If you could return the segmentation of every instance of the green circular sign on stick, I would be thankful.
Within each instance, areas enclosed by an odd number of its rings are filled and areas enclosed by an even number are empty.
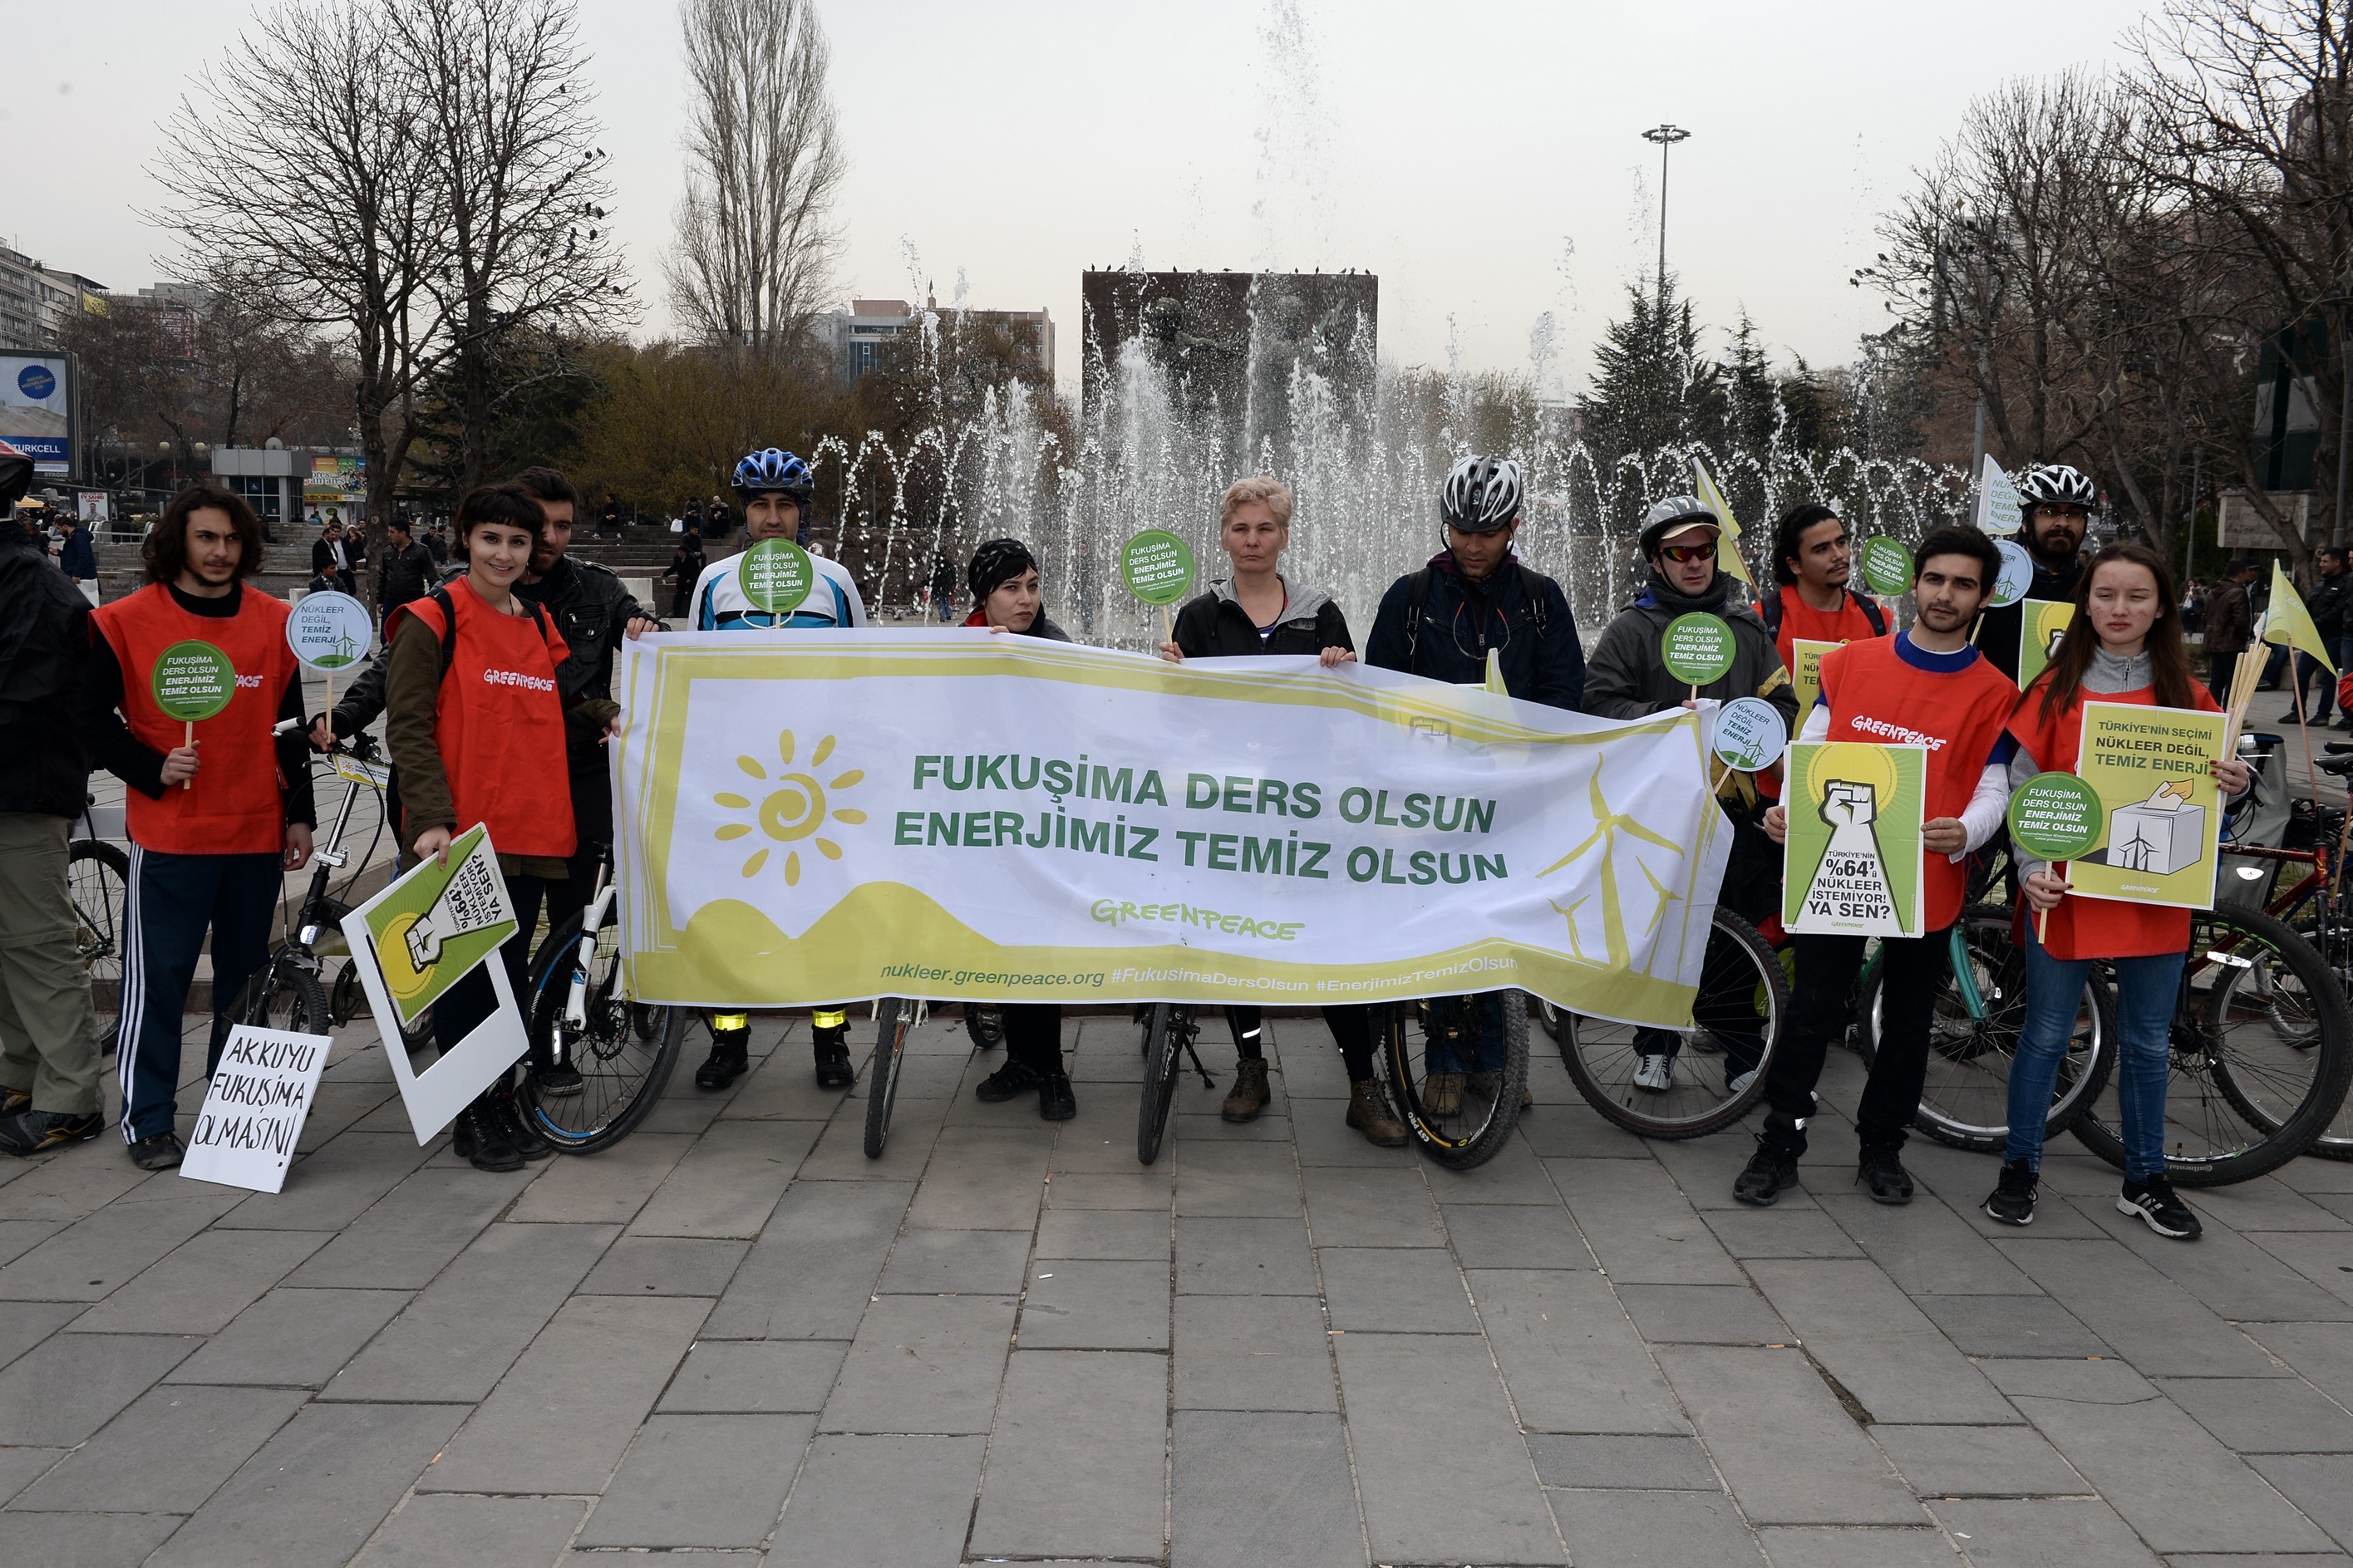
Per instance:
[[[1913,563],[1910,552],[1897,541],[1884,536],[1870,539],[1863,547],[1862,561],[1864,580],[1874,593],[1889,596],[1899,595],[1911,588]]]
[[[2073,860],[2097,845],[2105,827],[2105,810],[2095,790],[2075,774],[2056,771],[2039,773],[2015,792],[2006,816],[2014,845],[2031,856],[2053,863]]]
[[[1177,603],[1189,589],[1196,568],[1195,558],[1183,539],[1165,530],[1146,530],[1127,540],[1121,552],[1121,572],[1131,595],[1147,605],[1164,606]]]
[[[1778,710],[1760,698],[1741,698],[1725,704],[1717,714],[1712,742],[1713,752],[1729,768],[1752,773],[1770,766],[1787,751],[1788,731]]]
[[[809,554],[794,542],[779,538],[758,541],[742,552],[736,571],[738,584],[744,595],[758,610],[785,615],[798,608],[811,591],[817,575]]]
[[[300,662],[311,668],[330,672],[354,664],[366,656],[373,642],[373,623],[366,606],[357,599],[337,592],[325,591],[306,595],[290,615],[285,629],[289,646]]]
[[[1667,626],[1662,635],[1661,650],[1663,666],[1679,681],[1694,687],[1704,686],[1723,677],[1730,668],[1735,656],[1735,638],[1731,626],[1720,617],[1702,611],[1679,616]]]
[[[212,718],[228,707],[237,689],[237,675],[229,658],[216,647],[193,638],[171,645],[157,659],[151,672],[151,687],[155,703],[167,718],[191,724]]]

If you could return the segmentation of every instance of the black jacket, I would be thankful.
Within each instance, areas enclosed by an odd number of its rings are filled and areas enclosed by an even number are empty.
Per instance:
[[[2324,638],[2338,638],[2348,634],[2347,615],[2348,607],[2353,607],[2353,574],[2340,572],[2337,575],[2318,577],[2311,592],[2306,596],[2306,605],[2316,629]]]
[[[2014,681],[2017,678],[2022,616],[2022,600],[2010,605],[1988,609],[1983,613],[1974,641],[1989,660]],[[2072,599],[2084,564],[2080,556],[2055,572],[2037,560],[2025,598],[2046,601]]]
[[[74,817],[85,810],[90,761],[74,720],[88,641],[89,604],[20,523],[0,518],[0,811]]]
[[[414,539],[406,548],[390,548],[380,565],[378,580],[378,609],[387,615],[390,610],[423,596],[439,576],[428,550]]]
[[[1272,655],[1317,655],[1326,647],[1356,649],[1341,608],[1319,589],[1286,584],[1289,599],[1268,635],[1263,639],[1247,611],[1236,600],[1229,582],[1219,582],[1208,592],[1185,604],[1176,617],[1172,637],[1187,658]]]
[[[1422,572],[1401,578],[1385,594],[1362,657],[1366,663],[1456,684],[1483,683],[1487,651],[1496,649],[1510,695],[1573,711],[1579,710],[1585,681],[1585,660],[1578,635],[1565,595],[1556,582],[1522,568],[1512,555],[1482,584],[1462,578],[1450,552],[1440,552]],[[1428,576],[1417,627],[1409,626],[1416,584]],[[1528,589],[1532,577],[1545,611],[1540,633]]]

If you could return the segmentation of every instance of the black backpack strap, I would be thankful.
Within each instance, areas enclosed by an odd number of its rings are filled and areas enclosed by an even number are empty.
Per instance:
[[[1539,640],[1546,634],[1548,616],[1548,600],[1543,590],[1550,579],[1523,563],[1519,568],[1524,592],[1528,603],[1531,619]]]
[[[1433,573],[1432,568],[1426,566],[1410,576],[1405,620],[1405,636],[1408,647],[1408,670],[1411,669],[1416,655],[1419,629],[1431,585]]]
[[[1779,586],[1778,584],[1771,592],[1760,595],[1757,608],[1769,637],[1777,641],[1785,609]]]
[[[1883,610],[1875,600],[1866,595],[1857,594],[1850,588],[1845,591],[1858,603],[1873,629],[1873,636],[1885,636],[1887,631],[1887,623]]]
[[[442,621],[440,635],[441,679],[446,681],[453,664],[457,639],[454,604],[445,584],[437,584],[427,595],[439,610]]]

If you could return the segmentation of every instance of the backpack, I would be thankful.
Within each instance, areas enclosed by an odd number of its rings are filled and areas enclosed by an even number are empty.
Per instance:
[[[1770,637],[1777,642],[1784,614],[1784,605],[1779,587],[1783,585],[1777,585],[1775,592],[1761,598],[1758,612]],[[1885,636],[1888,628],[1884,612],[1875,601],[1849,588],[1842,588],[1841,592],[1861,607],[1873,628],[1873,636]]]
[[[440,679],[446,682],[453,664],[457,639],[454,607],[446,584],[436,584],[427,595],[441,611],[442,627],[439,638],[442,668]],[[534,626],[545,645],[548,634],[548,626],[541,605],[525,598]]]
[[[1411,575],[1404,629],[1408,648],[1408,669],[1411,668],[1417,653],[1419,630],[1434,576],[1434,568],[1427,565]],[[1540,642],[1546,630],[1548,608],[1542,588],[1550,580],[1524,563],[1515,563],[1530,609],[1531,620]]]

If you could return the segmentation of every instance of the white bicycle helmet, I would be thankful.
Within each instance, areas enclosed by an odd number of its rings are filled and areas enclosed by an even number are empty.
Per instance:
[[[2034,467],[2020,479],[2017,486],[2021,501],[2030,508],[2039,505],[2081,506],[2088,510],[2097,506],[2097,491],[2091,479],[2075,468],[2062,463]]]
[[[1475,456],[1463,457],[1453,465],[1442,487],[1440,508],[1443,523],[1465,532],[1491,532],[1505,528],[1519,519],[1523,485],[1521,467],[1515,460]]]

